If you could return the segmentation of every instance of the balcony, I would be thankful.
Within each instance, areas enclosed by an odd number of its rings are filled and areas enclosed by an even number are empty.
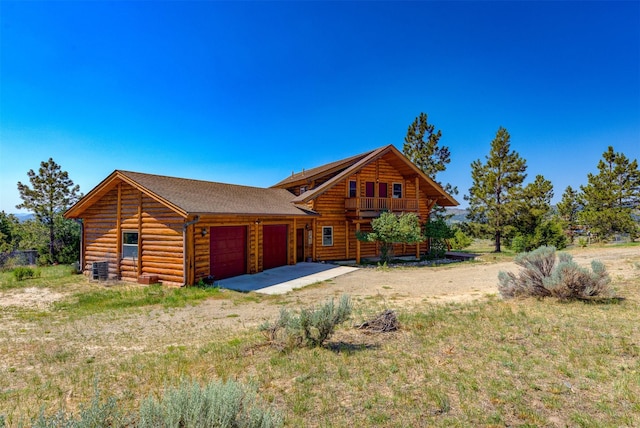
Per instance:
[[[418,212],[418,199],[394,198],[386,198],[362,197],[360,198],[347,198],[345,201],[345,208],[347,211],[347,215],[354,215],[360,217],[376,217],[381,211],[402,212]]]

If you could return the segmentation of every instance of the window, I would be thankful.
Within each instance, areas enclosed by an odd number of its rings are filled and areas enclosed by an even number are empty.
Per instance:
[[[122,258],[138,258],[138,239],[139,235],[138,232],[128,231],[123,231],[122,250]]]
[[[349,196],[350,198],[354,198],[357,197],[357,182],[354,180],[350,180],[349,183]]]
[[[302,194],[306,192],[307,190],[307,186],[300,186],[299,193]]]
[[[326,227],[322,227],[322,245],[325,246],[333,246],[333,227],[329,226],[324,226]]]
[[[402,184],[400,183],[393,183],[393,198],[401,198],[403,197],[402,192]]]

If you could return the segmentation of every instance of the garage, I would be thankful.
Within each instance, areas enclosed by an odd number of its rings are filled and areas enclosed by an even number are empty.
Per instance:
[[[287,263],[287,257],[288,225],[265,225],[263,228],[263,269],[269,269],[289,264]]]
[[[247,230],[245,226],[221,226],[210,228],[210,258],[211,274],[217,280],[245,274],[247,263]]]

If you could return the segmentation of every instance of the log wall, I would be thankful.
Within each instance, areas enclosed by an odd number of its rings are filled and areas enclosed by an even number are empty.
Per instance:
[[[109,278],[136,281],[140,275],[157,275],[160,281],[170,284],[184,284],[183,243],[182,226],[184,222],[183,217],[129,185],[122,183],[103,195],[99,200],[86,210],[83,216],[84,226],[84,272],[90,275],[93,262],[107,261],[109,266]],[[129,231],[138,233],[138,257],[123,257],[122,248],[122,234]]]
[[[314,202],[313,209],[321,215],[315,222],[314,238],[316,242],[314,254],[316,261],[354,259],[356,255],[357,240],[355,236],[356,224],[346,217],[345,200],[348,196],[348,181],[357,181],[358,196],[365,197],[366,182],[375,182],[375,196],[378,197],[378,183],[383,182],[388,184],[388,197],[392,197],[393,183],[401,183],[403,190],[402,198],[413,199],[418,199],[418,214],[422,222],[427,221],[430,211],[430,202],[420,190],[415,176],[405,177],[383,158],[365,166],[365,167],[321,195]],[[360,257],[373,257],[379,254],[377,244],[360,242]],[[394,245],[394,255],[416,255],[417,251],[416,245]],[[333,246],[327,246],[322,245],[322,226],[333,226]],[[361,231],[371,231],[371,223],[361,223],[360,227]],[[422,243],[420,247],[420,252],[426,251],[426,244]]]

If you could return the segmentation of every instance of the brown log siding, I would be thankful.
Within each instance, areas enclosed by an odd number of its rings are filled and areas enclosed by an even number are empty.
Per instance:
[[[321,215],[317,221],[314,236],[316,243],[316,260],[338,260],[355,258],[357,241],[355,236],[356,226],[346,215],[345,200],[348,196],[348,181],[356,181],[358,185],[358,196],[365,197],[366,182],[375,182],[375,196],[378,197],[378,183],[388,183],[388,197],[392,196],[394,182],[402,184],[403,198],[412,199],[418,199],[418,214],[422,223],[427,220],[430,212],[427,198],[423,193],[417,190],[415,177],[405,177],[383,158],[362,168],[358,173],[347,178],[342,182],[337,184],[316,199],[313,209]],[[360,242],[360,252],[362,257],[374,257],[378,255],[378,249],[376,244],[372,243]],[[416,255],[416,245],[394,245],[394,255]],[[333,246],[327,246],[322,245],[322,226],[333,226]],[[372,231],[370,223],[362,223],[360,227],[361,231]],[[421,251],[426,251],[426,243],[419,246]]]
[[[84,224],[85,259],[84,272],[90,273],[93,262],[107,261],[109,265],[109,277],[135,282],[140,275],[157,275],[160,281],[173,284],[183,284],[183,245],[182,230],[183,218],[166,207],[131,186],[123,183],[108,192],[84,212],[83,218]],[[122,258],[122,235],[123,231],[138,232],[138,258]],[[120,215],[118,220],[118,209],[120,209]],[[120,203],[117,202],[120,193]]]

